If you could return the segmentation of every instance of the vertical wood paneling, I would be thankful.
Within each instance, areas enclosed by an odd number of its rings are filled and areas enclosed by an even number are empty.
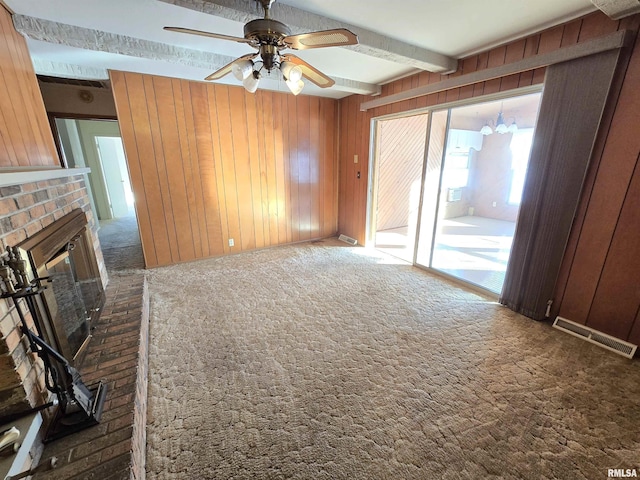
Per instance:
[[[203,198],[207,223],[206,230],[208,237],[209,255],[217,255],[231,251],[228,245],[229,233],[229,211],[227,207],[228,202],[225,194],[224,173],[222,150],[220,141],[213,141],[220,137],[220,130],[214,90],[205,84],[189,81],[190,89],[202,88],[200,97],[192,97],[192,103],[195,111],[197,101],[202,103],[202,117],[196,117],[196,130],[202,130],[203,132],[198,143],[199,162],[203,192]],[[201,155],[202,150],[211,156],[211,161]]]
[[[282,97],[278,95],[272,94],[273,115],[274,155],[276,180],[275,185],[276,194],[278,227],[277,243],[281,244],[288,242],[287,232],[290,227],[289,217],[287,215],[287,194],[286,185],[288,185],[285,166],[284,140],[284,133],[282,113]]]
[[[298,172],[298,207],[300,240],[308,240],[310,236],[311,195],[310,186],[311,181],[310,174],[310,165],[309,152],[310,148],[309,129],[309,122],[310,104],[309,97],[307,96],[296,99],[297,111],[296,115],[298,119],[296,123],[297,129],[297,140],[296,145]]]
[[[324,174],[322,175],[323,185],[323,199],[326,206],[323,212],[323,236],[327,235],[331,232],[337,231],[338,211],[337,199],[338,191],[333,188],[335,182],[338,177],[338,166],[337,162],[338,140],[337,129],[323,129],[324,139],[323,160]],[[339,109],[336,102],[331,102],[327,100],[322,100],[321,104],[323,105],[325,114],[324,121],[329,124],[335,125],[339,125]]]
[[[289,151],[289,172],[291,189],[290,192],[291,214],[292,234],[291,240],[296,242],[301,240],[300,209],[300,171],[301,169],[298,148],[299,135],[297,122],[293,123],[289,123],[289,139],[288,143]],[[298,116],[296,99],[292,97],[287,97],[287,114],[297,117]]]
[[[178,162],[174,159],[183,158],[178,127],[176,104],[181,100],[181,95],[174,95],[171,78],[154,78],[154,87],[156,102],[158,109],[158,123],[167,180],[165,198],[169,200],[172,216],[166,220],[174,223],[175,240],[176,244],[174,261],[187,261],[195,259],[194,235],[192,235],[189,195],[186,186],[186,179],[190,177],[190,162]]]
[[[638,236],[640,232],[640,155],[636,160],[635,171],[621,210],[593,300],[593,305],[586,322],[589,326],[598,330],[605,330],[609,333],[619,338],[628,339],[640,306],[640,257],[637,253]],[[630,253],[636,251],[635,255]]]
[[[195,130],[193,112],[190,97],[189,82],[173,79],[174,93],[182,95],[176,102],[178,113],[179,134],[182,147],[182,159],[189,159],[185,163],[185,178],[191,217],[191,229],[200,234],[195,234],[193,238],[196,258],[201,258],[209,255],[209,248],[205,230],[198,227],[202,224],[206,225],[200,169],[198,164],[197,143],[195,135],[189,134]]]
[[[593,183],[583,194],[581,202],[582,216],[576,219],[573,236],[576,245],[571,254],[565,257],[564,275],[558,282],[561,302],[560,314],[580,322],[597,325],[604,331],[616,322],[621,322],[635,337],[640,337],[640,325],[635,325],[636,318],[640,318],[640,307],[633,294],[627,295],[621,305],[615,305],[616,311],[624,311],[622,320],[611,320],[606,313],[613,307],[604,303],[606,295],[613,295],[613,287],[632,289],[628,275],[637,275],[637,270],[619,260],[622,251],[629,249],[628,254],[640,258],[638,242],[627,242],[623,233],[637,228],[630,219],[630,208],[625,193],[638,173],[632,173],[640,151],[640,138],[637,134],[637,113],[640,109],[640,45],[636,45],[619,96],[609,108],[616,109],[610,124],[604,125],[605,145],[595,173]],[[365,230],[366,198],[367,183],[354,181],[353,155],[357,154],[361,160],[359,166],[363,176],[367,177],[369,145],[368,134],[370,118],[408,110],[412,104],[405,102],[378,108],[368,112],[359,112],[359,106],[367,97],[350,96],[340,101],[341,138],[339,148],[340,187],[339,204],[339,232],[355,238],[360,242],[365,241]],[[636,15],[619,22],[610,20],[599,11],[585,17],[462,60],[463,73],[512,62],[602,36],[624,27],[637,33],[640,17]],[[489,82],[482,82],[455,92],[442,92],[417,99],[415,105],[420,107],[431,106],[453,98],[469,98],[543,82],[546,69],[542,68]],[[409,88],[407,78],[384,86],[382,95],[386,96]],[[419,84],[430,83],[441,76],[421,73],[418,77]],[[617,323],[616,335],[623,331]],[[608,293],[596,295],[597,290]]]
[[[40,92],[24,38],[15,31],[10,14],[0,4],[0,166],[60,166],[59,161]]]
[[[310,97],[309,100],[309,198],[310,205],[309,212],[309,238],[318,238],[321,234],[322,215],[318,200],[322,189],[322,178],[320,168],[321,163],[310,161],[314,158],[321,158],[322,154],[320,138],[319,122],[321,117],[320,106],[320,102],[318,97]]]
[[[206,85],[209,95],[210,115],[217,115],[217,137],[212,131],[212,141],[218,140],[220,151],[222,183],[221,193],[226,198],[227,234],[227,239],[233,239],[241,249],[242,243],[241,225],[239,213],[239,194],[236,182],[236,166],[235,155],[238,155],[238,163],[246,161],[246,145],[240,146],[238,152],[234,152],[233,135],[233,128],[228,87],[224,86],[219,87],[212,85]],[[247,197],[242,197],[241,202],[247,201]],[[212,100],[211,95],[213,95],[213,110],[211,111]],[[248,177],[243,177],[243,181],[249,181]],[[240,130],[240,125],[235,127]]]
[[[253,135],[249,133],[251,130],[256,131],[257,122],[256,95],[245,95],[244,91],[240,91],[245,102],[246,120],[247,128],[246,133],[247,137],[246,144],[248,148],[247,154],[246,169],[249,173],[250,182],[249,184],[251,204],[250,228],[253,233],[252,238],[253,243],[243,243],[243,249],[261,248],[265,246],[265,239],[264,224],[262,206],[262,188],[260,176],[261,172],[261,163],[259,151],[259,135]]]
[[[265,244],[271,245],[273,237],[277,243],[278,233],[278,213],[276,209],[275,189],[270,187],[270,185],[276,185],[276,176],[275,172],[274,155],[270,159],[267,155],[267,152],[274,152],[273,137],[273,109],[272,94],[266,92],[261,97],[261,104],[258,110],[258,125],[263,125],[262,134],[257,138],[262,141],[259,146],[260,152],[260,181],[262,196],[262,204],[263,226],[265,237]]]
[[[123,79],[126,83],[126,90],[119,92],[114,89],[114,96],[119,93],[126,94],[130,101],[126,107],[131,111],[131,129],[123,129],[122,133],[125,147],[130,145],[126,152],[128,162],[138,159],[141,174],[139,182],[135,187],[135,197],[144,196],[150,220],[150,232],[141,232],[141,238],[143,242],[151,237],[151,243],[144,245],[145,252],[153,251],[153,255],[149,255],[145,258],[145,262],[150,262],[155,259],[155,263],[146,263],[149,265],[166,265],[172,262],[169,244],[169,239],[164,212],[154,148],[151,132],[148,107],[149,100],[146,98],[143,80],[142,76],[130,76]],[[141,217],[140,206],[136,201],[137,216]],[[131,145],[136,145],[137,156],[133,155]],[[134,137],[129,139],[124,135],[128,134]],[[118,113],[122,109],[117,105]]]
[[[164,217],[165,230],[168,238],[168,243],[169,251],[167,252],[172,263],[180,261],[179,245],[177,241],[177,236],[172,202],[166,165],[166,160],[160,123],[158,108],[167,98],[156,97],[156,82],[161,79],[150,77],[145,77],[143,81],[145,96],[149,101],[147,102],[148,116],[157,174],[162,210]]]
[[[337,194],[336,159],[336,101],[269,92],[247,93],[241,88],[121,72],[111,72],[114,94],[134,190],[146,265],[150,267],[227,253],[232,253],[335,234],[337,222],[335,199]],[[228,247],[228,239],[234,239],[235,247]]]

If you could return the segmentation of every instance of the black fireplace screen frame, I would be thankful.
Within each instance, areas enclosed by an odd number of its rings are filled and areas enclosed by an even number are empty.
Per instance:
[[[74,209],[69,213],[18,245],[21,256],[28,260],[30,270],[26,273],[33,279],[39,279],[38,284],[43,290],[42,295],[37,296],[37,309],[35,323],[45,340],[59,352],[74,366],[80,366],[91,336],[91,326],[96,324],[105,300],[104,292],[86,215],[81,209]],[[70,342],[66,332],[64,308],[59,304],[60,292],[56,295],[55,288],[60,289],[63,284],[56,282],[53,271],[61,261],[67,262],[71,268],[76,287],[82,291],[82,295],[86,324],[79,326],[85,337],[79,341]]]

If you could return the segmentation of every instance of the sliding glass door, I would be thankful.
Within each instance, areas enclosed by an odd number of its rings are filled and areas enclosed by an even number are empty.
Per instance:
[[[420,227],[416,253],[416,263],[498,294],[501,292],[514,234],[531,145],[541,94],[537,93],[507,99],[453,108],[433,113],[425,164]]]

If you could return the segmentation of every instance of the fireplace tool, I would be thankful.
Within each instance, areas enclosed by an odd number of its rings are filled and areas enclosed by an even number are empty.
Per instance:
[[[27,262],[21,258],[17,248],[7,247],[8,256],[0,261],[1,298],[12,298],[21,323],[21,330],[28,340],[31,350],[42,359],[45,370],[45,385],[57,398],[57,408],[45,434],[44,443],[48,442],[76,432],[99,423],[106,395],[106,386],[101,382],[88,386],[83,382],[79,373],[65,358],[43,339],[42,329],[39,320],[39,313],[35,299],[46,287],[41,284],[47,277],[29,280],[27,272]],[[20,304],[20,299],[24,299],[35,325],[35,334],[29,327]]]

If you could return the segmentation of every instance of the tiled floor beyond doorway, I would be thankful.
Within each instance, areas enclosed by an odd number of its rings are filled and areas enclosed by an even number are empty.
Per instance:
[[[499,294],[502,288],[516,223],[476,216],[465,216],[441,220],[442,230],[436,238],[432,267],[449,275]],[[408,226],[376,232],[376,249],[380,250],[412,264],[415,233],[408,233]],[[429,258],[426,254],[423,258]]]
[[[101,423],[95,426],[47,444],[41,458],[41,464],[54,456],[58,458],[58,466],[55,470],[34,474],[34,480],[135,480],[144,478],[145,464],[148,337],[148,300],[142,253],[135,216],[129,216],[102,223],[99,236],[110,281],[106,293],[106,302],[99,320],[93,327],[93,337],[86,357],[80,370],[84,381],[87,385],[101,380],[107,387],[107,396]]]

